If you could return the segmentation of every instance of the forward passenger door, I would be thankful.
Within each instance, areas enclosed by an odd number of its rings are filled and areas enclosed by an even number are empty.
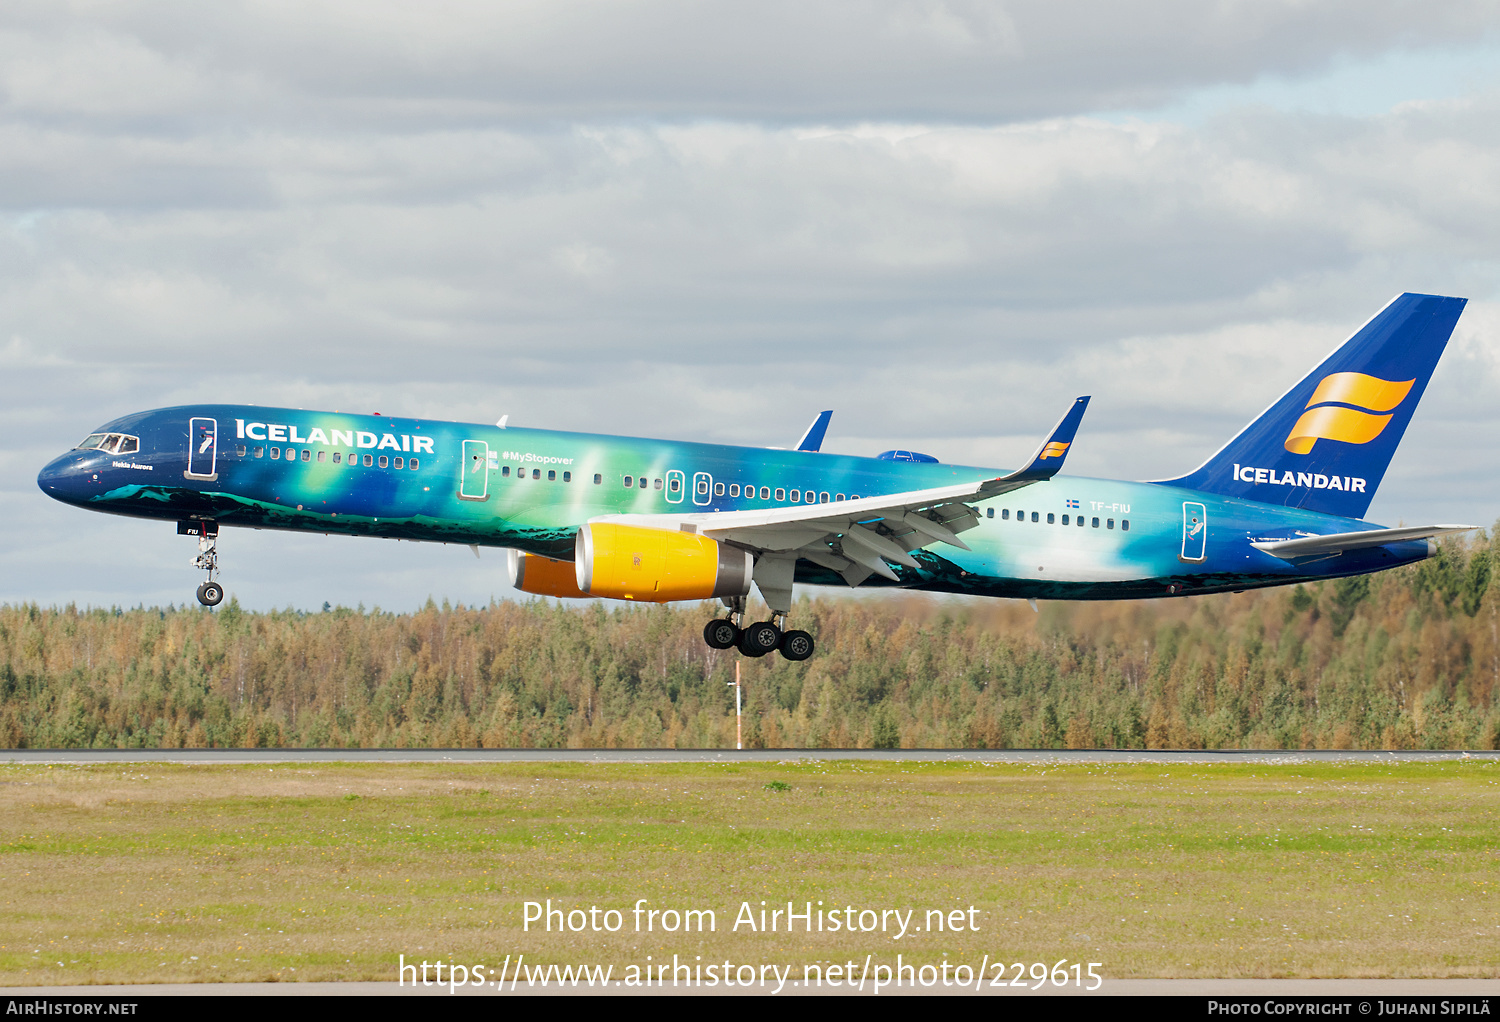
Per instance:
[[[217,426],[216,419],[205,417],[190,418],[188,464],[185,475],[188,479],[216,480]]]

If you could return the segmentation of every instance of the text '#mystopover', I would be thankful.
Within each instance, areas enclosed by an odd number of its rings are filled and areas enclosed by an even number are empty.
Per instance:
[[[826,988],[877,994],[888,988],[905,989],[940,988],[1002,992],[1071,986],[1091,992],[1102,987],[1101,963],[1074,963],[1062,958],[1054,963],[993,961],[987,954],[979,964],[948,962],[915,964],[898,953],[893,960],[868,954],[863,961],[823,962],[798,965],[790,963],[736,963],[730,960],[704,962],[701,955],[688,959],[674,953],[670,962],[647,956],[646,961],[623,966],[584,964],[527,963],[525,954],[507,955],[500,967],[439,961],[407,962],[402,954],[398,966],[399,986],[446,987],[451,994],[462,988],[479,987],[499,993],[543,987],[577,988],[756,987],[778,993],[787,988]]]

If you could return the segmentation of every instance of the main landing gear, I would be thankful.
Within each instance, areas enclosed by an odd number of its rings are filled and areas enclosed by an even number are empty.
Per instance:
[[[198,553],[192,563],[194,567],[208,572],[208,579],[196,589],[196,596],[200,604],[209,607],[219,606],[224,597],[224,590],[214,576],[218,573],[217,550],[218,523],[213,521],[196,520],[178,523],[178,535],[195,535],[198,540]]]
[[[744,603],[741,598],[731,605],[731,617],[711,620],[704,628],[704,640],[710,647],[721,650],[736,648],[747,657],[761,657],[778,650],[785,659],[796,662],[808,659],[816,649],[812,635],[800,630],[785,630],[786,617],[785,613],[774,613],[772,621],[743,625]]]

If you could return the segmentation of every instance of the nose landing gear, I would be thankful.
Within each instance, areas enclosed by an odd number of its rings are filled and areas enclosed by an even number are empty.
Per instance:
[[[178,522],[178,535],[195,535],[198,540],[198,553],[192,563],[194,567],[208,572],[208,579],[196,589],[196,596],[200,604],[210,607],[218,606],[224,598],[224,590],[215,577],[218,572],[217,549],[218,523],[208,520]]]

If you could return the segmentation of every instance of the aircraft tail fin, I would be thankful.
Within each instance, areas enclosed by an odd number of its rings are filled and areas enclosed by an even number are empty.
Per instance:
[[[1359,519],[1364,516],[1466,303],[1466,299],[1407,293],[1394,299],[1308,375],[1201,466],[1187,475],[1159,483]]]

